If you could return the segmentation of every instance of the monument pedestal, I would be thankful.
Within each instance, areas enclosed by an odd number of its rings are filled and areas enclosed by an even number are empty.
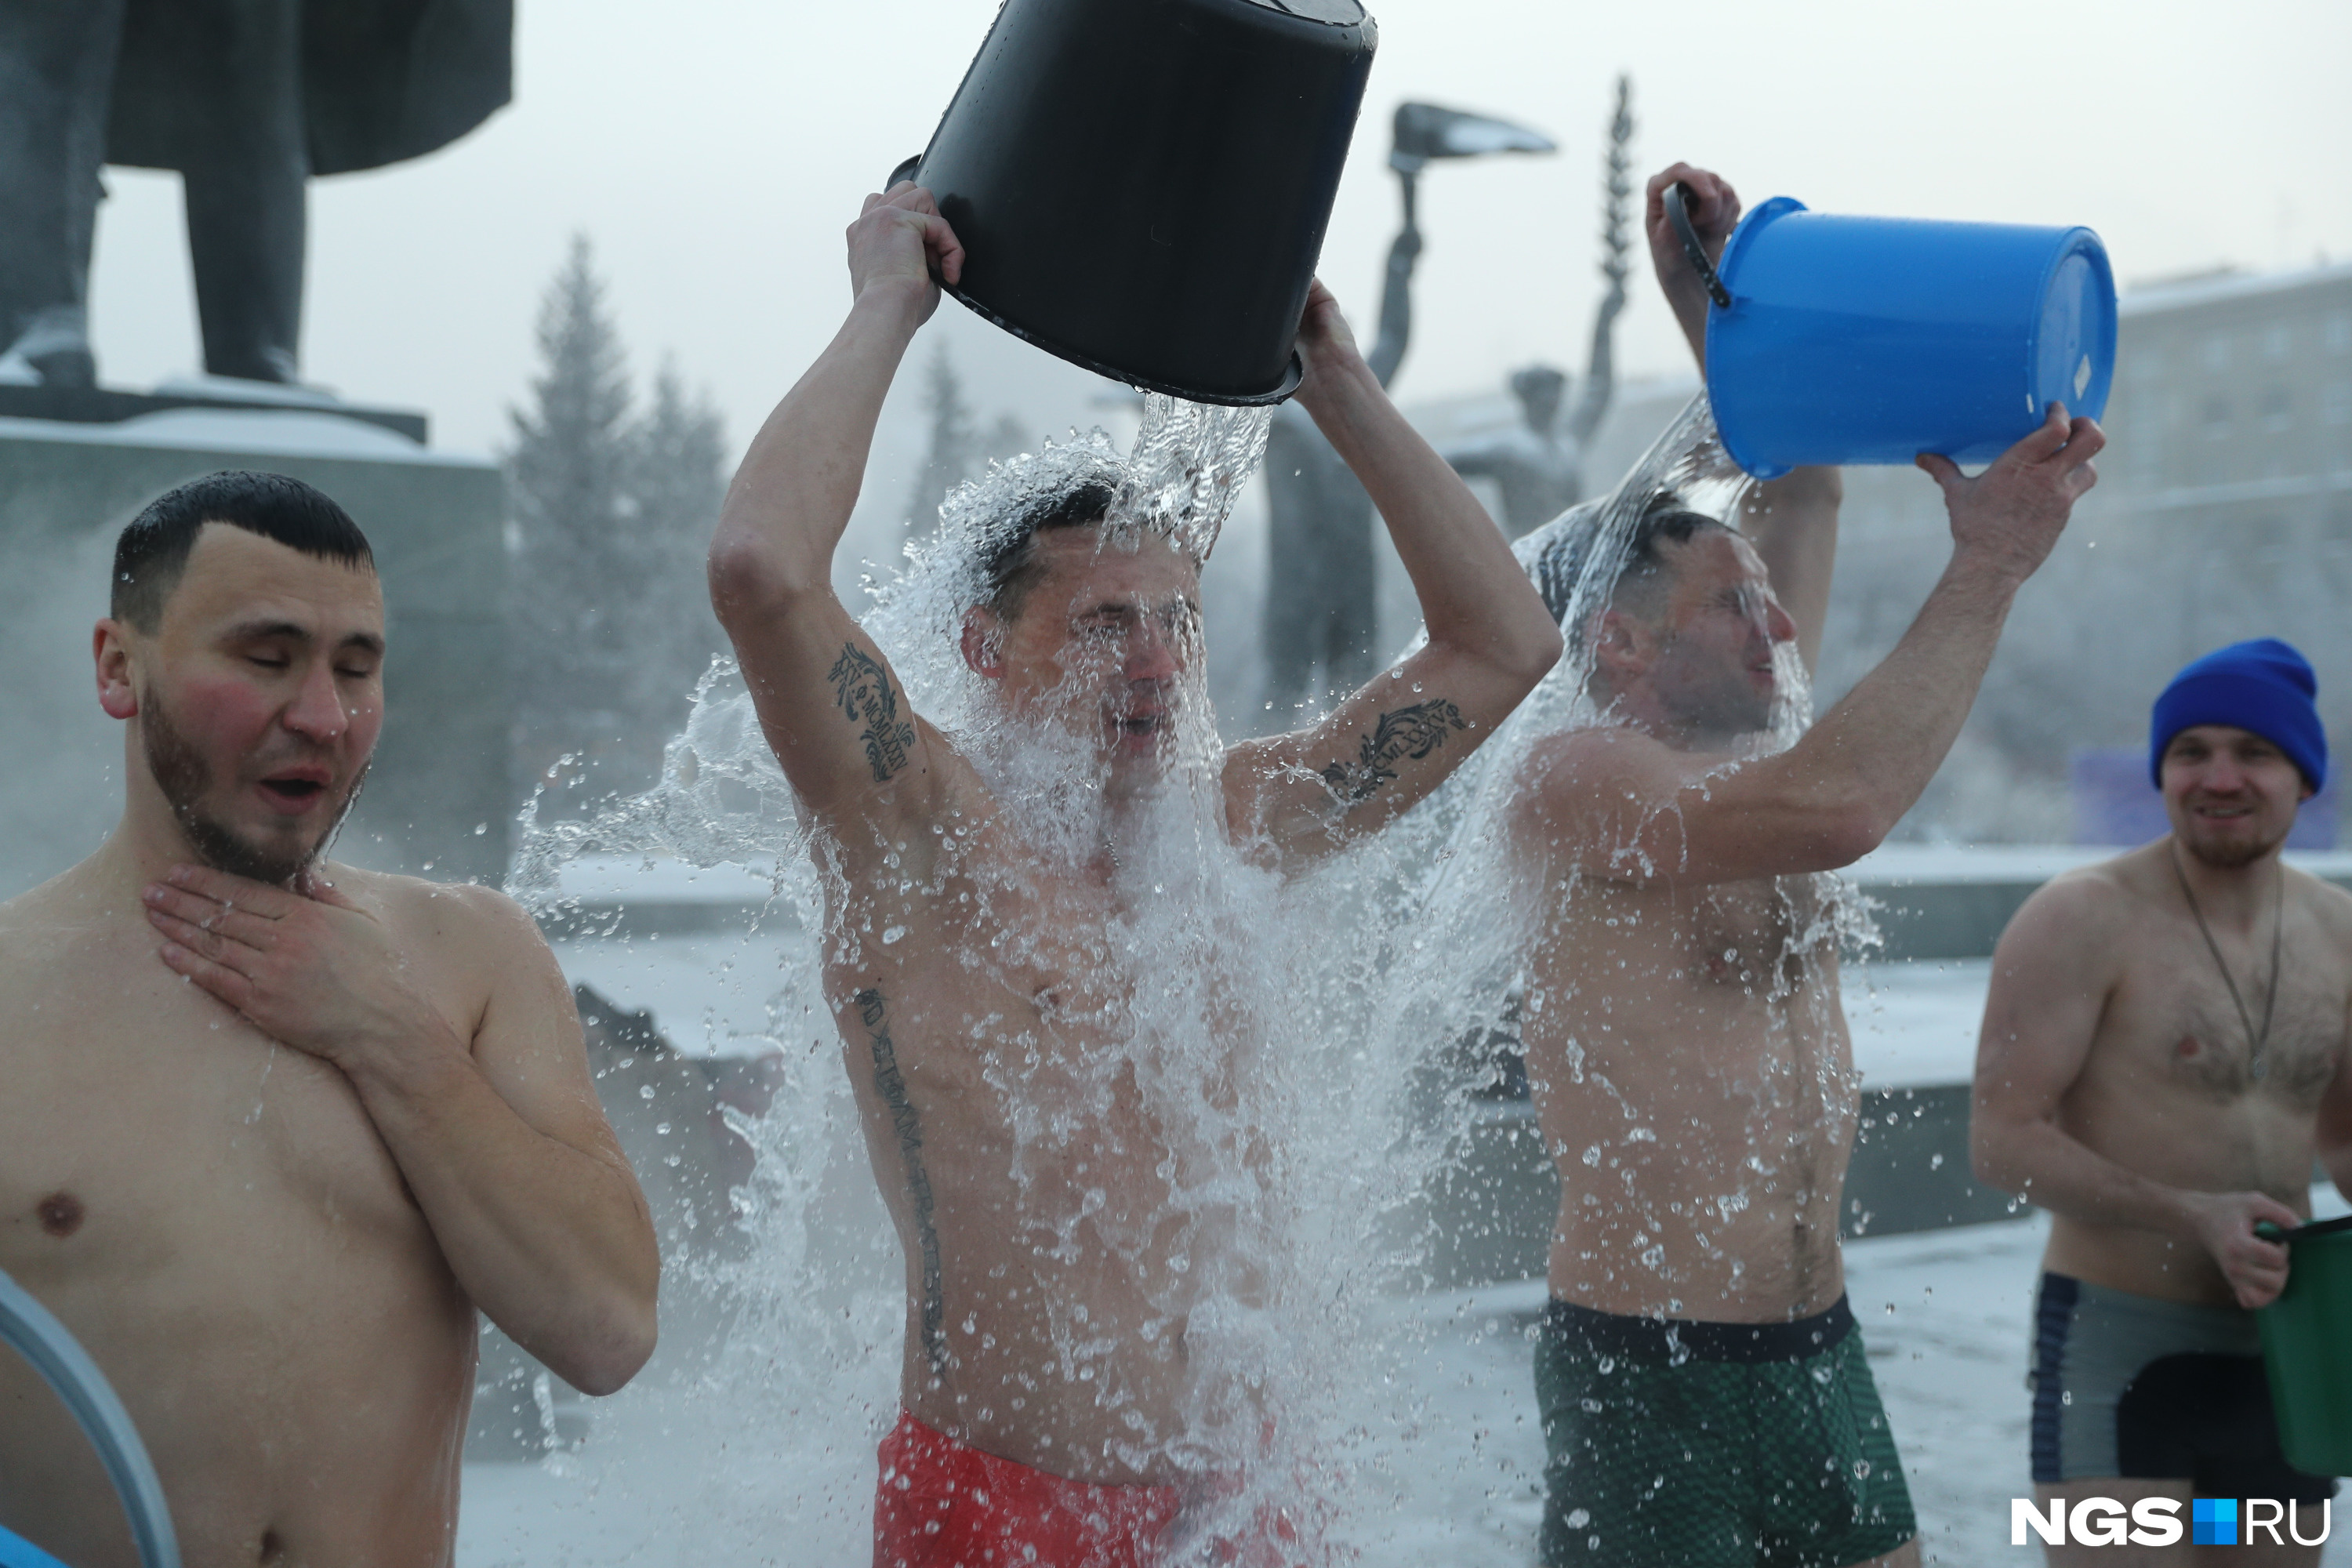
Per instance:
[[[168,384],[145,393],[102,387],[68,387],[0,382],[0,418],[26,418],[81,424],[117,425],[146,415],[183,409],[323,413],[391,431],[422,446],[427,439],[427,417],[420,412],[346,404],[323,395],[206,376],[186,384]]]
[[[95,703],[89,629],[107,611],[112,544],[121,527],[160,492],[219,468],[280,472],[317,486],[348,510],[372,542],[385,596],[388,642],[385,723],[366,786],[332,853],[354,864],[496,884],[505,873],[512,812],[507,755],[512,710],[506,654],[504,495],[499,470],[486,459],[435,451],[381,413],[198,405],[194,401],[119,422],[0,416],[0,756],[8,759],[0,800],[0,899],[67,868],[95,847],[118,818],[121,796],[122,731]]]

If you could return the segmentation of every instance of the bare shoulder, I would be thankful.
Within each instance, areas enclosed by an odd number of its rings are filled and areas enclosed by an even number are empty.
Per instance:
[[[17,980],[52,973],[57,963],[79,951],[87,951],[89,937],[106,922],[107,910],[94,907],[77,868],[0,904],[0,1006]]]
[[[1672,806],[1682,791],[1730,763],[1728,758],[1684,752],[1635,727],[1603,723],[1564,729],[1531,743],[1520,766],[1514,814],[1523,826],[1538,827],[1562,841],[1590,841],[1595,835],[1612,845],[1622,840],[1630,823]]]
[[[2298,903],[2311,913],[2337,950],[2352,960],[2352,892],[2328,880],[2290,866],[2285,868],[2289,889]]]
[[[327,868],[331,884],[362,909],[377,916],[400,946],[457,992],[447,999],[479,1005],[513,981],[558,973],[553,956],[532,918],[513,900],[493,889],[467,883],[444,883],[337,865]]]
[[[2075,964],[2093,957],[2118,955],[2126,948],[2134,933],[2159,916],[2149,850],[2142,848],[2105,861],[2063,872],[2047,881],[2026,900],[2005,931],[2000,943],[2003,966]]]
[[[330,884],[364,908],[370,908],[412,940],[434,943],[509,942],[525,938],[538,942],[536,924],[516,901],[494,889],[469,883],[441,883],[407,876],[334,865],[326,868]]]
[[[1591,799],[1597,795],[1622,799],[1640,795],[1643,785],[1680,777],[1686,759],[1659,740],[1637,729],[1622,725],[1593,724],[1563,729],[1531,743],[1521,764],[1522,798]]]

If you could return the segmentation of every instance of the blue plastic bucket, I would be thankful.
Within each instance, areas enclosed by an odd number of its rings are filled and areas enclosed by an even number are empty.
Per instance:
[[[2052,401],[2095,419],[2105,411],[2112,381],[2116,324],[2116,289],[2104,246],[2091,229],[1844,216],[1811,212],[1792,198],[1774,197],[1746,216],[1726,246],[1706,330],[1706,387],[1727,450],[1749,474],[1769,479],[1801,465],[1909,464],[1918,451],[1938,452],[1963,463],[1989,462],[2042,422]]]

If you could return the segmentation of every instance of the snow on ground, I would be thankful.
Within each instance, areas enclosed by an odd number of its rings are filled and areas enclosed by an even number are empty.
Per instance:
[[[2044,1222],[2041,1218],[1848,1244],[1849,1292],[1906,1461],[1927,1562],[1953,1568],[2009,1568],[2040,1559],[2008,1544],[2009,1500],[2029,1495],[2025,1377],[2031,1304]],[[1531,1392],[1529,1330],[1544,1304],[1542,1283],[1530,1282],[1398,1300],[1391,1306],[1398,1342],[1412,1346],[1381,1402],[1413,1419],[1373,1426],[1354,1458],[1394,1500],[1390,1514],[1370,1523],[1361,1560],[1370,1568],[1530,1568],[1540,1515],[1543,1449]],[[546,1466],[467,1466],[459,1568],[604,1568],[607,1565],[709,1562],[669,1525],[600,1514],[559,1458]],[[2337,1532],[2326,1555],[2326,1568],[2352,1568],[2352,1528]],[[2332,1191],[2314,1192],[2321,1215],[2346,1210]],[[765,1562],[803,1568],[786,1541]],[[679,1463],[673,1454],[647,1457],[647,1463]]]
[[[1848,965],[1842,975],[1842,994],[1858,1068],[1866,1089],[1914,1088],[1968,1082],[1972,1076],[1977,1040],[1990,974],[1990,960],[1938,960]]]
[[[1910,1476],[1927,1562],[1969,1568],[2039,1561],[2008,1543],[2009,1499],[2026,1494],[2027,1330],[2043,1222],[2032,1220],[1849,1243],[1849,1288]],[[1529,1568],[1540,1514],[1543,1453],[1530,1385],[1528,1331],[1543,1306],[1543,1285],[1536,1281],[1390,1302],[1395,1363],[1366,1373],[1395,1384],[1369,1393],[1351,1462],[1369,1491],[1389,1504],[1363,1525],[1362,1562],[1374,1567]],[[784,943],[804,940],[795,931],[559,941],[565,970],[626,1008],[648,1007],[681,1049],[724,1054],[762,1047],[762,1037],[830,1039],[821,1015],[772,1016]],[[460,1568],[583,1568],[690,1563],[729,1568],[671,1522],[598,1501],[577,1462],[562,1455],[544,1465],[468,1465],[458,1555]],[[1982,960],[1853,965],[1843,984],[1858,1068],[1874,1089],[1963,1082],[1969,1077],[1989,965]],[[613,867],[572,870],[563,890],[590,903],[648,898],[647,876],[661,882],[657,902],[757,903],[766,889],[762,869]],[[2000,851],[1888,850],[1874,879],[2041,877],[2107,852],[2053,849]],[[692,1493],[697,1456],[673,1450],[631,1458],[631,1467],[676,1468],[679,1497]],[[2352,1529],[2327,1553],[2328,1568],[2352,1568]],[[801,1568],[790,1541],[752,1560]],[[2345,1211],[2332,1190],[2314,1193],[2321,1215]]]
[[[766,931],[565,938],[552,944],[567,975],[576,984],[588,984],[625,1010],[648,1009],[677,1047],[690,1054],[744,1054],[766,1048],[761,1037],[771,1028],[767,1009],[782,990],[785,944],[805,942],[786,910],[770,913]],[[1846,967],[1843,990],[1858,1066],[1868,1089],[1898,1088],[1963,1082],[1970,1077],[1989,968],[1987,960],[1892,962]],[[681,889],[719,905],[747,902],[751,883],[730,877]],[[798,1036],[789,1020],[778,1021],[793,1039]]]
[[[170,408],[110,423],[85,423],[0,416],[0,437],[113,447],[141,447],[176,450],[346,458],[429,466],[484,468],[488,460],[478,455],[422,447],[394,431],[344,415],[303,406],[280,409],[190,407]]]
[[[2056,845],[1948,845],[1897,843],[1885,845],[1854,863],[1844,874],[1866,888],[1888,885],[2001,882],[2039,882],[2074,868],[2113,858],[2125,851],[2117,847]],[[2294,851],[2284,856],[2288,863],[2315,876],[2337,877],[2352,874],[2352,851]]]
[[[756,1055],[775,1047],[773,1029],[790,1026],[796,1041],[799,1029],[782,1019],[772,1021],[770,1009],[787,990],[781,967],[785,958],[775,939],[733,933],[636,937],[627,940],[559,940],[551,943],[566,975],[575,984],[587,984],[624,1011],[649,1010],[672,1047],[690,1056]],[[822,1017],[818,1036],[830,1041],[832,1021]],[[804,1004],[797,998],[788,1004],[797,1012]]]

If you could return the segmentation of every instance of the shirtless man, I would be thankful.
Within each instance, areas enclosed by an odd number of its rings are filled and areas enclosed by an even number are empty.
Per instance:
[[[366,769],[382,720],[384,611],[366,539],[331,500],[281,476],[224,472],[167,492],[125,530],[117,547],[110,613],[93,634],[99,702],[125,726],[124,815],[104,847],[59,878],[0,907],[0,1265],[76,1333],[122,1399],[153,1458],[190,1567],[433,1568],[451,1561],[480,1310],[568,1383],[599,1394],[625,1384],[651,1353],[659,1264],[645,1202],[598,1106],[566,984],[528,917],[494,891],[359,871],[321,858]],[[0,1356],[0,1522],[80,1568],[135,1563],[129,1534],[100,1465],[27,1368]]]
[[[1536,914],[1521,1028],[1537,1109],[1563,1184],[1536,1376],[1550,1461],[1542,1562],[1688,1568],[1916,1561],[1911,1505],[1843,1295],[1837,1215],[1859,1093],[1838,993],[1836,931],[1817,874],[1845,866],[1876,846],[1925,788],[1962,724],[2016,590],[2053,547],[2104,439],[2095,425],[2052,409],[2048,422],[1973,480],[1940,457],[1918,459],[1945,489],[1954,544],[1948,565],[1902,642],[1844,699],[1785,752],[1758,754],[1775,697],[1774,650],[1790,641],[1810,668],[1824,619],[1841,490],[1835,471],[1801,470],[1756,489],[1738,532],[1663,498],[1645,513],[1631,560],[1601,611],[1570,633],[1593,657],[1589,690],[1606,718],[1536,742],[1510,821],[1521,906]],[[1704,355],[1706,299],[1662,210],[1662,192],[1682,180],[1706,246],[1720,247],[1740,210],[1724,181],[1679,163],[1649,182],[1646,218],[1655,268],[1696,353]]]
[[[1978,1177],[2052,1212],[2036,1321],[2031,1460],[2039,1500],[2177,1498],[2184,1532],[2171,1547],[2047,1546],[2051,1562],[2316,1563],[2320,1547],[2242,1528],[2246,1549],[2196,1548],[2185,1529],[2192,1496],[2298,1503],[2304,1539],[2324,1538],[2308,1505],[2332,1494],[2333,1481],[2295,1472],[2282,1457],[2252,1312],[2286,1284],[2288,1249],[2256,1234],[2263,1222],[2291,1228],[2307,1216],[2315,1156],[2344,1192],[2352,1193],[2352,897],[2282,863],[2298,805],[2324,784],[2328,760],[2311,667],[2288,645],[2267,639],[2228,647],[2184,668],[2155,704],[2149,763],[2173,829],[2152,845],[2055,879],[2021,907],[1997,947],[1976,1073],[1971,1146]]]
[[[910,339],[961,268],[962,248],[927,192],[905,183],[868,201],[847,236],[854,302],[842,331],[766,423],[732,485],[711,552],[712,595],[829,879],[825,973],[876,1173],[905,1251],[907,1302],[901,1419],[883,1445],[875,1562],[900,1565],[1032,1561],[1104,1567],[1162,1561],[1186,1484],[1210,1480],[1186,1456],[1196,1365],[1182,1301],[1222,1261],[1182,1250],[1203,1232],[1170,1191],[1177,1161],[1139,1090],[1133,1018],[1140,976],[1118,930],[1129,918],[1200,918],[1119,868],[1153,852],[1151,799],[1181,755],[1211,755],[1212,834],[1279,870],[1304,865],[1374,829],[1434,786],[1531,689],[1559,655],[1559,634],[1475,499],[1381,393],[1328,293],[1315,286],[1297,337],[1307,373],[1297,396],[1373,496],[1422,599],[1429,642],[1310,730],[1218,751],[1182,694],[1198,647],[1198,564],[1159,526],[1107,531],[1108,482],[1067,488],[990,523],[961,641],[987,721],[1033,754],[1076,754],[1083,795],[1102,801],[1098,839],[1049,847],[1052,826],[1005,808],[999,760],[908,710],[897,671],[831,591],[832,555],[853,510],[879,408]]]

